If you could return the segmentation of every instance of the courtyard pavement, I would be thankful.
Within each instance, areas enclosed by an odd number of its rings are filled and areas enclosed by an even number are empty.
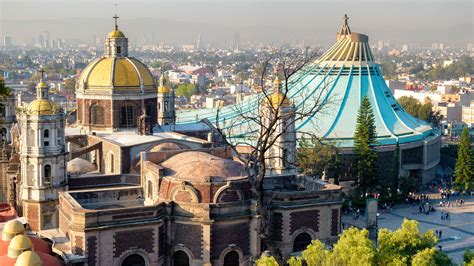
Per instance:
[[[436,211],[429,214],[419,213],[418,206],[414,207],[410,205],[401,204],[396,206],[389,212],[384,212],[379,210],[380,215],[378,219],[379,228],[387,228],[391,230],[395,230],[401,226],[404,218],[418,221],[421,233],[430,230],[442,230],[442,236],[437,246],[442,246],[442,250],[451,257],[456,264],[461,264],[464,250],[468,248],[474,251],[474,197],[455,197],[448,200],[454,203],[456,199],[464,199],[465,203],[463,206],[439,207],[440,199],[429,200],[436,210]],[[344,214],[341,221],[346,229],[350,226],[355,226],[359,228],[365,227],[365,216],[361,215],[358,220],[354,220],[352,214]],[[448,212],[450,216],[450,220],[441,220],[441,212]],[[429,198],[439,197],[439,194],[431,197]]]

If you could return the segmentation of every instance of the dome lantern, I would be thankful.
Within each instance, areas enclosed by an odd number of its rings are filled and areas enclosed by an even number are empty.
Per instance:
[[[115,21],[115,25],[113,31],[109,32],[106,39],[105,46],[105,56],[108,57],[119,57],[119,58],[128,56],[128,38],[126,38],[123,32],[119,30],[117,22],[118,17],[116,13],[113,17]]]

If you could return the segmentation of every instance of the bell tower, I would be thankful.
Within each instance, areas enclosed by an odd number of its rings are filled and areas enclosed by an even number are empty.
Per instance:
[[[67,190],[66,165],[66,151],[64,129],[64,115],[58,107],[48,99],[49,86],[44,82],[44,70],[41,70],[42,78],[40,82],[37,86],[37,99],[30,103],[26,109],[20,120],[21,133],[20,146],[21,173],[20,188],[20,198],[22,205],[22,212],[32,230],[37,231],[58,227],[58,214],[56,208],[58,201],[58,192]]]
[[[292,175],[296,174],[296,142],[295,119],[295,107],[293,103],[291,103],[285,94],[281,92],[281,82],[278,77],[278,73],[276,73],[274,84],[273,93],[268,98],[263,107],[264,124],[275,129],[271,133],[270,139],[275,140],[273,145],[269,149],[266,154],[266,173],[271,176],[274,175]],[[275,122],[273,126],[270,125]]]
[[[157,98],[157,110],[158,112],[157,117],[157,121],[159,125],[171,125],[175,124],[176,116],[175,112],[174,99],[174,91],[167,86],[165,78],[163,72],[160,78],[158,91]]]

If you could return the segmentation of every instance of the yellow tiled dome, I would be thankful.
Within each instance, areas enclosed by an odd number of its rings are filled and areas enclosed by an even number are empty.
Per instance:
[[[124,33],[122,31],[118,30],[114,30],[110,32],[109,32],[107,36],[107,38],[120,38],[125,37]]]
[[[36,252],[32,251],[25,251],[19,255],[15,263],[15,266],[42,266],[43,264],[43,262],[40,257]]]
[[[59,108],[52,102],[46,99],[37,99],[33,101],[28,105],[28,110],[30,114],[35,115],[51,115],[58,114],[59,110]]]
[[[154,79],[151,73],[145,65],[136,59],[127,57],[122,58],[104,57],[92,62],[85,68],[79,80],[79,88],[83,88],[85,90],[123,90],[124,93],[129,92],[135,92],[140,90],[143,82],[143,87],[155,87]]]
[[[2,232],[2,240],[5,241],[11,240],[13,237],[19,234],[23,234],[25,231],[25,229],[23,225],[20,221],[16,220],[9,220],[5,225]]]

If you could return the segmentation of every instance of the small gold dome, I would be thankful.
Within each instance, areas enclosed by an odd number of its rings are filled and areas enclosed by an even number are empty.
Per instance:
[[[20,221],[16,220],[9,220],[5,225],[2,232],[2,240],[5,241],[11,240],[14,236],[21,234],[24,234],[25,230],[25,229],[23,225]]]
[[[8,247],[8,251],[7,256],[11,258],[15,258],[17,257],[23,252],[28,250],[32,250],[33,246],[33,245],[29,237],[23,234],[22,234],[15,236],[11,241]]]
[[[43,262],[40,257],[36,252],[32,251],[25,251],[19,255],[16,261],[15,266],[42,266],[43,264]]]
[[[276,93],[271,94],[269,98],[270,104],[274,107],[276,108],[280,106],[288,106],[290,105],[290,101],[283,93],[279,92],[274,92]]]
[[[107,36],[107,38],[121,38],[125,37],[124,33],[122,31],[118,30],[114,30],[110,32],[109,32]]]
[[[158,89],[158,93],[169,94],[171,91],[170,87],[166,86],[164,78],[164,77],[163,73],[160,78],[160,80],[159,84],[160,84]]]
[[[28,111],[33,115],[51,115],[58,114],[59,108],[52,102],[48,100],[44,99],[37,99],[33,101],[28,105]]]
[[[46,82],[41,81],[41,82],[38,83],[37,87],[40,88],[44,88],[48,87],[46,83]]]

